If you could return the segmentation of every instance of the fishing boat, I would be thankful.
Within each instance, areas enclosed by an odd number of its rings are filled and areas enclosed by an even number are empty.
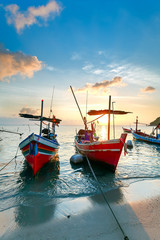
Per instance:
[[[132,132],[131,129],[126,128],[122,127],[122,128],[125,133],[131,133]]]
[[[28,118],[32,120],[40,121],[40,133],[38,134],[33,133],[31,134],[19,144],[20,149],[26,160],[32,168],[33,170],[34,175],[48,162],[54,159],[57,155],[59,147],[59,144],[56,138],[57,136],[55,133],[55,127],[56,125],[57,127],[61,120],[56,118],[53,114],[53,118],[51,118],[43,117],[43,99],[41,102],[41,116],[38,116],[29,114],[25,114],[19,113],[20,117]],[[42,129],[42,124],[46,122],[48,122],[48,123],[44,129]],[[52,125],[50,128],[50,123],[52,123]]]
[[[145,123],[139,123],[138,120],[138,115],[136,118],[136,122],[133,122],[137,125],[136,126],[134,131],[137,132],[141,132],[141,129],[138,129],[138,123],[144,125],[149,126]],[[127,133],[132,133],[132,132],[131,128],[126,128],[122,127],[123,131]]]
[[[112,171],[115,171],[118,164],[121,153],[124,146],[127,135],[126,133],[122,133],[120,138],[119,139],[115,139],[103,141],[99,141],[93,138],[92,140],[86,140],[86,133],[90,133],[86,130],[80,129],[76,136],[75,137],[75,145],[79,153],[88,157],[89,160],[99,162],[104,164],[109,167]],[[90,132],[91,134],[93,133],[91,132]]]
[[[153,130],[151,133],[152,134],[147,134],[143,132],[139,131],[133,131],[131,128],[132,134],[134,139],[137,140],[149,143],[152,143],[160,145],[160,122]],[[156,130],[156,135],[155,133]]]
[[[85,116],[83,119],[83,116],[80,110],[79,106],[78,106],[85,128],[86,129],[80,129],[77,133],[75,137],[75,146],[78,152],[83,155],[88,157],[89,160],[104,164],[110,169],[114,172],[116,170],[121,154],[123,147],[124,147],[126,152],[126,149],[125,142],[127,135],[127,133],[122,133],[119,139],[110,139],[110,115],[113,114],[126,114],[130,112],[120,111],[119,110],[115,111],[111,110],[111,96],[109,96],[109,109],[103,110],[92,110],[87,113],[91,116],[95,115],[99,115],[101,116],[92,121],[87,123]],[[108,140],[102,141],[96,136],[96,132],[94,126],[94,122],[99,118],[105,115],[106,114],[108,114]],[[76,102],[78,104],[72,88],[71,86],[71,88],[72,92]],[[89,130],[87,124],[88,124],[91,123],[91,130]]]

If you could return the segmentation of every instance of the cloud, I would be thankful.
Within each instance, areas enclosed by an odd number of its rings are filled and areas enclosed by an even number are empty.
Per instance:
[[[55,71],[56,69],[52,66],[46,66],[46,69],[50,71]]]
[[[149,66],[139,66],[125,61],[117,62],[112,61],[110,62],[112,63],[108,64],[107,63],[109,60],[107,58],[106,64],[99,61],[96,65],[95,61],[94,60],[94,65],[92,62],[88,63],[82,67],[82,70],[89,75],[90,78],[95,79],[97,78],[97,74],[101,79],[111,79],[115,76],[120,76],[122,77],[124,82],[128,84],[133,84],[138,87],[139,86],[146,86],[150,84],[152,78],[152,84],[156,85],[154,86],[159,86],[159,75],[155,72],[151,71],[148,67]]]
[[[94,66],[91,64],[87,64],[89,65],[85,65],[83,68],[82,66],[82,70],[87,71],[88,71],[92,70]]]
[[[95,68],[93,64],[89,64],[85,65],[83,68],[82,66],[82,70],[83,70],[89,73],[96,75],[101,75],[105,74],[106,71],[103,69],[99,68]]]
[[[104,55],[104,51],[100,51],[102,50],[98,51],[98,55]]]
[[[100,75],[106,72],[102,69],[96,69],[91,72],[96,75]]]
[[[147,87],[143,89],[141,89],[141,92],[146,93],[151,93],[155,92],[156,89],[154,87],[150,86]]]
[[[106,80],[99,82],[98,82],[94,84],[87,83],[83,88],[80,88],[76,91],[82,92],[88,90],[97,91],[101,90],[103,91],[107,91],[108,88],[116,86],[117,87],[122,87],[127,85],[124,83],[122,83],[122,78],[117,76],[118,77],[113,78],[111,81],[107,80]]]
[[[35,109],[25,106],[27,107],[23,107],[20,111],[20,113],[27,114],[37,114],[39,111],[39,109]]]
[[[81,60],[81,57],[79,53],[74,52],[71,57],[71,60]]]
[[[18,33],[20,33],[26,26],[28,27],[34,24],[42,24],[42,21],[46,23],[49,18],[53,18],[60,13],[62,9],[55,0],[51,0],[46,6],[43,5],[36,8],[37,7],[30,7],[25,11],[24,12],[20,11],[19,6],[16,4],[12,4],[5,7],[7,22],[10,25],[14,25]]]
[[[42,66],[42,62],[38,60],[36,56],[25,55],[24,53],[20,52],[10,52],[9,50],[0,48],[0,81],[6,81],[6,79],[16,75],[19,74],[23,76],[26,76],[30,78],[32,77],[35,71],[37,71],[41,70]]]

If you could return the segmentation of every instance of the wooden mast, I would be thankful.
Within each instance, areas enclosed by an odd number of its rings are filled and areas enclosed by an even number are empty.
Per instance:
[[[110,140],[110,117],[111,103],[111,96],[109,96],[109,108],[108,121],[108,140]]]
[[[136,133],[138,129],[138,116],[136,116]]]

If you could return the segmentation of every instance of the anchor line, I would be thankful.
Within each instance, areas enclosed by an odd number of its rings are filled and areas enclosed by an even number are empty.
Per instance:
[[[18,145],[15,156],[6,164],[0,169],[1,172],[7,165],[9,165],[15,158],[15,162],[17,157],[19,147]]]
[[[116,216],[109,203],[104,193],[98,180],[94,172],[89,160],[87,156],[85,154],[85,156],[87,160],[87,162],[94,178],[96,181],[100,191],[101,191],[102,195],[110,210],[112,214],[115,219],[116,222],[124,237],[124,240],[129,240],[129,239],[125,234]]]

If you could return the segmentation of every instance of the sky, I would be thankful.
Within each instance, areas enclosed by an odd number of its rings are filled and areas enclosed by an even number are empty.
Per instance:
[[[117,110],[129,111],[133,113],[123,116],[115,116],[116,124],[127,125],[132,125],[138,115],[140,122],[149,123],[160,117],[160,39],[160,1],[142,0],[98,0],[59,0],[32,0],[25,1],[17,0],[0,0],[0,124],[20,122],[19,113],[40,114],[41,99],[44,99],[44,115],[49,116],[51,106],[56,117],[62,119],[62,125],[74,125],[81,124],[82,120],[70,89],[71,85],[74,91],[83,115],[85,116],[87,110],[108,108],[109,100],[109,95],[111,95],[112,106]]]

